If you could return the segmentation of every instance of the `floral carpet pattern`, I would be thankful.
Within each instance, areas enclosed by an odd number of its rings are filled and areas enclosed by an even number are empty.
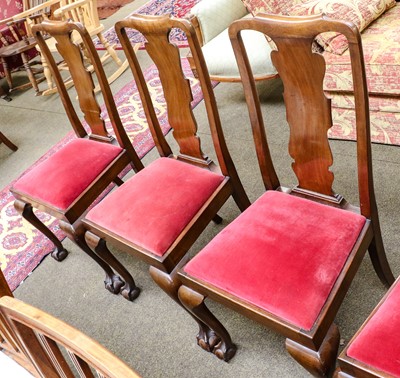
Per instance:
[[[135,13],[153,15],[171,14],[176,17],[182,17],[186,15],[194,5],[201,0],[151,0],[143,6],[136,10]],[[182,31],[178,29],[173,29],[170,36],[170,41],[175,43],[181,47],[186,47],[187,45],[186,37]],[[122,49],[115,31],[114,26],[104,33],[104,37],[113,45],[115,49]],[[127,33],[132,44],[143,43],[144,41],[143,35],[136,31],[128,30]],[[94,42],[98,50],[105,49],[97,38]]]
[[[35,268],[47,254],[53,250],[53,244],[20,216],[13,207],[14,198],[9,190],[13,183],[11,183],[0,192],[0,267],[4,274],[10,287],[13,291]],[[149,130],[136,85],[133,81],[126,85],[114,96],[121,119],[138,154],[141,158],[155,146]],[[145,71],[145,76],[162,129],[165,134],[170,130],[167,117],[166,106],[157,69],[153,65]],[[192,107],[196,106],[203,98],[200,86],[197,79],[193,78],[187,59],[182,59],[182,65],[186,76],[190,81],[193,93]],[[65,137],[29,168],[23,173],[25,173],[46,159],[76,137],[71,131]],[[41,212],[36,212],[37,216],[62,240],[65,236],[59,228],[57,219]],[[102,106],[104,120],[109,124],[108,117]]]

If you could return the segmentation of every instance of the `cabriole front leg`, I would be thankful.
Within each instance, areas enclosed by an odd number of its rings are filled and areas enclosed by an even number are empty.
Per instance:
[[[78,220],[77,225],[74,226],[69,223],[65,221],[60,221],[60,227],[73,242],[77,245],[102,268],[106,275],[104,283],[107,290],[114,294],[118,294],[120,290],[124,283],[118,275],[116,275],[109,265],[93,252],[87,243],[85,239],[85,230],[82,223]]]
[[[106,289],[115,294],[121,293],[125,298],[132,301],[139,295],[140,289],[136,285],[131,275],[119,262],[111,253],[106,246],[105,241],[96,235],[89,231],[86,231],[85,236],[85,240],[88,245],[96,257],[102,261],[102,262],[107,268],[105,283]],[[123,279],[114,273],[113,268],[121,275]]]
[[[158,269],[153,266],[152,265],[149,269],[150,274],[153,279],[162,290],[166,293],[180,306],[191,315],[198,324],[199,328],[199,333],[197,337],[198,343],[202,348],[209,352],[212,352],[213,348],[218,344],[220,340],[213,330],[212,330],[185,307],[181,302],[178,295],[178,291],[181,284],[176,274],[176,270],[170,274],[167,273]]]
[[[68,255],[68,251],[65,249],[60,241],[53,232],[40,221],[35,215],[31,204],[24,202],[21,200],[17,200],[14,202],[14,206],[18,213],[20,213],[25,220],[26,220],[47,237],[55,245],[55,250],[50,254],[55,260],[59,261],[63,261]]]
[[[323,341],[318,351],[306,347],[290,339],[286,339],[286,348],[290,355],[307,370],[313,375],[317,377],[330,377],[335,367],[335,363],[338,351],[340,337],[338,328],[333,322]]]
[[[193,316],[202,322],[198,324],[204,324],[207,328],[203,329],[200,325],[200,331],[197,337],[198,345],[207,351],[214,353],[219,358],[225,361],[229,361],[235,354],[237,349],[236,345],[233,343],[229,334],[225,328],[206,306],[204,302],[205,297],[199,293],[183,285],[179,289],[179,299],[185,307]]]

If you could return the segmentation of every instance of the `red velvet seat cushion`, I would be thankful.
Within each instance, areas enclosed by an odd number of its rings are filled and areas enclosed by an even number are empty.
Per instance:
[[[41,203],[50,205],[61,210],[67,209],[74,201],[122,151],[121,147],[79,138],[73,140],[53,155],[23,176],[13,184],[13,188],[17,191],[25,194]]]
[[[380,370],[387,372],[396,377],[400,377],[400,313],[399,309],[400,301],[400,285],[398,280],[384,302],[370,319],[351,344],[346,352],[348,356]]]
[[[268,191],[210,242],[206,247],[185,266],[184,271],[194,277],[212,284],[221,289],[276,315],[297,326],[307,330],[311,329],[365,223],[365,217],[347,211],[320,204],[279,192]]]
[[[159,256],[163,255],[187,225],[224,179],[224,176],[169,158],[159,158],[137,174],[115,191],[108,196],[87,214],[86,219]]]

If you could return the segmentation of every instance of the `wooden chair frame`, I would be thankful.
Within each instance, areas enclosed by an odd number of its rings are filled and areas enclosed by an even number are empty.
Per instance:
[[[0,297],[0,321],[8,327],[17,341],[19,347],[30,360],[36,370],[35,376],[48,377],[75,377],[74,373],[60,349],[60,345],[65,347],[73,365],[80,376],[94,378],[92,367],[101,377],[116,378],[124,377],[136,378],[140,377],[121,360],[95,341],[64,322],[42,311],[9,296]]]
[[[4,321],[0,314],[0,347],[1,353],[5,353],[9,357],[15,361],[36,377],[37,376],[36,371],[34,367],[30,361],[20,348],[18,341],[9,325]],[[3,297],[13,297],[11,290],[6,280],[2,271],[0,269],[0,299]]]
[[[53,75],[68,118],[78,138],[83,138],[102,143],[109,143],[121,146],[123,150],[79,196],[67,209],[60,209],[42,202],[31,196],[19,191],[14,187],[10,189],[16,199],[14,205],[18,212],[29,222],[52,241],[56,248],[51,255],[58,261],[64,260],[68,253],[56,236],[34,215],[33,208],[43,211],[59,219],[61,227],[71,240],[78,244],[82,249],[100,265],[106,274],[105,284],[107,289],[112,292],[118,292],[123,283],[120,279],[102,259],[97,257],[86,244],[83,235],[84,231],[79,220],[88,208],[110,183],[114,182],[118,185],[122,185],[122,180],[117,176],[129,165],[136,171],[142,169],[143,165],[136,153],[121,121],[99,57],[90,36],[82,25],[78,23],[58,21],[46,21],[31,28],[37,40],[42,52],[48,62]],[[53,35],[58,44],[58,48],[65,61],[69,66],[72,77],[75,82],[80,106],[86,121],[91,130],[90,135],[84,128],[73,106],[64,82],[61,76],[56,63],[43,36],[47,34]],[[101,110],[94,93],[94,83],[91,73],[84,67],[81,49],[72,41],[72,33],[79,33],[87,53],[93,63],[93,69],[98,79],[112,127],[115,134],[115,138],[106,130],[105,123],[101,116]]]
[[[150,274],[157,284],[180,305],[177,294],[176,268],[182,262],[188,250],[212,219],[216,222],[222,221],[217,212],[231,195],[232,195],[240,210],[246,209],[250,203],[237,174],[236,169],[228,152],[222,129],[212,86],[194,29],[188,20],[180,20],[164,16],[134,15],[117,23],[115,29],[126,54],[135,79],[152,135],[160,156],[174,159],[221,174],[225,177],[223,181],[169,248],[161,257],[118,236],[85,218],[83,221],[87,229],[86,240],[93,250],[112,265],[122,274],[127,285],[122,292],[125,298],[132,300],[132,293],[136,293],[137,289],[131,276],[125,272],[120,271],[122,267],[111,254],[106,245],[111,244],[123,251],[143,260],[151,265]],[[183,75],[179,49],[168,41],[169,32],[175,27],[180,28],[186,33],[189,45],[196,63],[215,150],[218,159],[219,167],[203,153],[197,133],[197,124],[191,108],[192,97],[189,82]],[[127,27],[139,30],[147,39],[146,48],[159,71],[167,106],[169,123],[173,130],[173,135],[180,149],[179,154],[174,155],[163,134],[138,61],[126,32]]]
[[[36,78],[35,74],[44,72],[40,69],[34,69],[30,67],[39,63],[36,61],[30,61],[29,52],[36,48],[37,42],[33,37],[25,35],[25,31],[21,27],[18,22],[11,20],[7,22],[1,21],[2,25],[6,24],[16,43],[6,44],[7,42],[0,31],[0,38],[4,44],[0,49],[0,63],[2,64],[7,83],[9,88],[8,92],[25,89],[31,87],[35,88],[34,89],[37,96],[39,93],[38,83],[44,80],[44,76]],[[29,82],[17,86],[13,86],[12,73],[15,70],[25,70],[28,76]],[[16,69],[10,68],[7,60],[16,56],[20,56],[22,60],[22,66]]]
[[[183,284],[179,290],[179,297],[186,308],[208,326],[213,337],[210,341],[200,333],[198,344],[227,361],[235,354],[236,348],[226,330],[203,303],[207,296],[277,331],[286,337],[286,349],[299,363],[316,376],[328,376],[335,362],[339,341],[339,332],[333,321],[367,249],[379,278],[385,285],[390,286],[394,279],[385,255],[381,234],[373,185],[369,120],[368,96],[360,34],[353,24],[330,20],[324,16],[294,18],[259,14],[253,19],[236,21],[231,26],[229,32],[241,74],[259,163],[265,188],[269,190],[276,190],[361,214],[366,217],[367,221],[318,317],[310,331],[302,329],[271,313],[238,298],[208,283],[195,278],[180,270],[178,275]],[[333,173],[328,170],[333,161],[326,132],[333,125],[330,115],[330,101],[325,98],[322,89],[324,66],[323,57],[311,51],[313,41],[317,33],[335,31],[347,36],[351,57],[357,120],[357,154],[360,208],[351,205],[332,190]],[[243,29],[257,30],[272,38],[278,47],[272,54],[273,62],[284,83],[287,118],[290,128],[289,152],[294,161],[292,167],[299,181],[298,185],[292,188],[282,188],[274,168],[269,150],[259,101],[251,69],[240,34]],[[306,165],[310,159],[318,165],[318,175],[314,177]],[[303,62],[308,75],[303,77],[295,68],[299,61]],[[321,100],[308,105],[302,100],[317,95]],[[312,140],[313,147],[308,150],[303,143],[303,136]],[[301,92],[304,97],[296,98],[297,92]]]

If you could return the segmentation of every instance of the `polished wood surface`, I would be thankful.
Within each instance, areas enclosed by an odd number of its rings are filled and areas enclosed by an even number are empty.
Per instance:
[[[179,297],[188,310],[210,328],[208,334],[198,336],[198,345],[227,361],[235,354],[236,348],[226,330],[204,304],[204,300],[208,297],[218,301],[255,320],[277,331],[286,337],[286,350],[314,376],[329,376],[333,370],[339,343],[339,332],[334,322],[335,316],[367,249],[379,278],[387,287],[395,281],[385,254],[381,234],[373,184],[368,99],[363,56],[360,35],[356,27],[342,22],[330,20],[323,16],[295,18],[259,14],[256,18],[236,21],[230,27],[229,32],[241,74],[259,164],[265,188],[284,192],[310,200],[362,214],[367,220],[315,323],[310,331],[303,330],[277,315],[261,309],[229,293],[180,271],[179,276],[183,283],[179,291]],[[351,205],[341,196],[332,190],[334,176],[330,169],[333,159],[326,132],[331,128],[330,102],[323,93],[322,84],[325,68],[323,56],[312,52],[312,44],[317,33],[334,31],[344,34],[349,41],[356,106],[357,126],[357,156],[359,199],[359,207]],[[293,159],[292,168],[298,180],[297,184],[289,188],[282,187],[270,154],[263,117],[254,79],[241,37],[241,32],[248,29],[259,31],[272,38],[278,49],[272,52],[272,59],[284,84],[284,96],[290,133],[288,145],[290,155]],[[281,274],[286,274],[283,266]]]
[[[108,290],[115,291],[114,285],[119,286],[121,281],[114,273],[108,264],[91,251],[84,239],[80,218],[88,208],[110,183],[114,182],[120,185],[123,181],[117,176],[130,164],[135,171],[142,169],[143,165],[138,157],[122,124],[99,56],[94,46],[90,35],[80,23],[57,21],[46,21],[38,25],[33,25],[32,30],[51,70],[67,115],[77,137],[90,139],[97,143],[110,143],[121,146],[123,150],[116,157],[78,197],[66,210],[56,208],[30,195],[11,188],[12,193],[16,198],[14,205],[18,212],[36,228],[49,238],[56,247],[52,255],[56,260],[61,261],[68,255],[60,240],[35,216],[34,209],[38,209],[52,215],[61,220],[61,226],[70,238],[77,244],[102,267],[106,275],[106,286]],[[71,99],[54,58],[45,40],[47,35],[51,35],[58,45],[59,52],[68,66],[77,89],[80,109],[83,113],[90,129],[89,133],[84,128]],[[91,74],[87,71],[80,49],[74,43],[73,34],[79,34],[85,50],[91,61],[100,86],[103,98],[115,137],[111,136],[106,129],[94,91],[95,85]],[[69,158],[77,161],[81,158],[76,155]]]
[[[151,251],[139,246],[84,218],[85,226],[89,229],[86,233],[86,240],[93,250],[112,265],[122,274],[122,267],[112,255],[107,246],[112,245],[150,264],[150,274],[157,284],[173,299],[180,305],[177,295],[179,284],[176,280],[176,272],[189,249],[208,224],[213,220],[218,223],[222,220],[216,213],[232,194],[240,210],[246,209],[250,203],[241,183],[227,148],[223,133],[213,90],[198,40],[194,29],[189,21],[176,19],[165,16],[149,16],[137,14],[115,24],[116,31],[125,52],[137,86],[152,135],[160,156],[178,160],[185,164],[190,164],[224,175],[223,181],[210,196],[191,221],[181,232],[163,256],[156,255]],[[198,125],[191,107],[192,95],[189,83],[182,70],[180,50],[167,39],[173,27],[181,28],[187,36],[189,46],[195,61],[203,95],[213,142],[218,161],[218,166],[202,150],[200,138],[197,132]],[[143,34],[147,42],[144,47],[157,67],[167,105],[168,121],[172,128],[178,151],[174,155],[173,147],[168,144],[163,134],[144,78],[142,69],[127,35],[127,29],[135,29]],[[139,294],[130,273],[124,271],[123,277],[126,284],[121,293],[125,298],[132,300]],[[120,203],[122,207],[129,207],[129,203]],[[129,220],[119,219],[122,223]]]
[[[16,361],[20,365],[36,377],[39,377],[34,367],[28,358],[20,349],[14,333],[5,320],[0,313],[0,353],[5,353],[9,357]],[[3,297],[14,297],[7,282],[2,271],[0,269],[0,299]]]
[[[0,319],[11,329],[19,347],[32,362],[37,372],[36,376],[45,378],[52,377],[93,377],[98,376],[112,378],[135,378],[139,376],[121,360],[111,353],[97,342],[60,320],[40,310],[9,296],[3,296],[0,300]],[[68,352],[63,355],[61,347]]]

